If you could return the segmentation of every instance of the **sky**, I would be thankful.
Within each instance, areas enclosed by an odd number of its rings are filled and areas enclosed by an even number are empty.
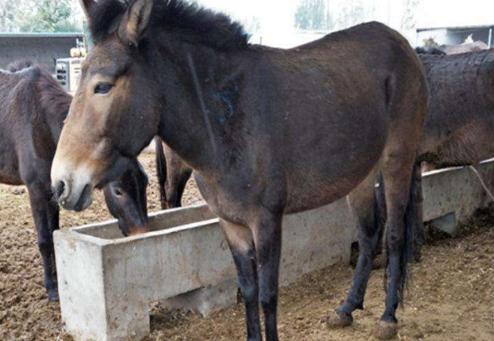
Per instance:
[[[201,5],[219,11],[225,12],[237,20],[244,21],[256,17],[261,25],[261,30],[258,35],[252,37],[252,42],[259,43],[261,35],[263,44],[281,47],[290,47],[319,37],[320,35],[307,34],[303,36],[294,29],[294,14],[300,0],[197,0]],[[415,14],[416,28],[453,26],[486,25],[494,25],[494,0],[413,0],[418,2]],[[412,44],[416,44],[416,35],[414,29],[406,31],[402,30],[402,23],[405,10],[405,4],[410,0],[329,0],[331,12],[337,14],[353,3],[361,2],[367,14],[364,21],[376,20],[384,23],[398,30],[408,38]],[[79,0],[72,0],[74,6],[79,6]],[[359,24],[358,20],[351,24]]]
[[[494,23],[494,0],[420,0],[417,12],[417,19],[420,27],[433,26],[466,25],[477,24],[481,25]],[[276,25],[280,23],[283,25],[292,21],[293,14],[299,0],[251,0],[247,1],[241,0],[199,0],[200,3],[219,10],[227,11],[231,14],[238,17],[255,15],[263,19],[263,24],[267,24]],[[397,11],[403,9],[403,0],[363,0],[364,6],[375,6],[378,8],[386,10],[390,7],[390,14],[393,15]],[[339,3],[343,3],[347,0],[330,0],[330,2]]]
[[[281,33],[287,30],[292,30],[293,24],[293,17],[299,0],[250,0],[246,1],[242,0],[199,0],[199,2],[207,7],[220,11],[224,11],[238,19],[248,18],[254,16],[259,18],[262,24],[262,28],[265,33]]]
[[[199,0],[199,3],[216,10],[224,11],[238,19],[247,18],[255,16],[260,19],[263,35],[282,40],[282,36],[293,34],[293,16],[299,0]],[[415,15],[417,27],[465,26],[472,25],[485,25],[494,24],[494,0],[420,0]],[[406,0],[361,0],[364,7],[370,13],[366,20],[377,20],[385,23],[400,31]],[[332,10],[337,12],[350,1],[347,0],[329,0]],[[403,32],[411,41],[415,36],[413,31]]]

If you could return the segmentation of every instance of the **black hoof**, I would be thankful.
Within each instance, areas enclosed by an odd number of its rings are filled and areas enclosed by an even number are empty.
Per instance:
[[[326,319],[326,324],[328,328],[343,328],[349,326],[353,323],[353,318],[351,314],[335,311],[331,313],[330,313]]]
[[[389,322],[380,320],[376,325],[373,332],[373,336],[378,339],[381,340],[387,340],[392,339],[397,335],[398,329],[398,324],[395,322]]]
[[[58,290],[57,288],[53,289],[48,290],[48,300],[51,302],[55,302],[59,301],[59,297]]]

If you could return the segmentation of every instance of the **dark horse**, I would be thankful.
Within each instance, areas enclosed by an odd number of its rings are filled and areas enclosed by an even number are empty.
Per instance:
[[[58,299],[52,232],[59,228],[59,208],[51,193],[50,170],[58,139],[72,99],[44,68],[27,62],[16,62],[8,67],[9,71],[0,71],[0,183],[12,185],[26,185],[29,193],[31,208],[37,232],[39,249],[43,260],[45,283],[50,301]],[[118,219],[120,228],[125,235],[145,231],[147,224],[146,191],[147,177],[137,162],[131,162],[122,176],[105,187],[105,196],[110,212]]]
[[[417,162],[425,162],[428,168],[441,168],[459,166],[473,166],[484,160],[494,157],[494,141],[492,137],[494,133],[494,50],[485,50],[452,55],[430,51],[417,50],[425,68],[426,76],[430,90],[429,108],[425,120],[422,140],[419,146]],[[417,230],[419,242],[424,239],[422,225],[420,224],[422,207],[421,178],[420,174],[416,178],[417,187],[416,206],[420,216]],[[478,177],[477,171],[473,169]],[[480,180],[484,187],[483,180]]]
[[[427,105],[427,88],[422,65],[414,51],[401,35],[379,23],[369,23],[329,35],[317,41],[289,50],[275,49],[248,44],[246,35],[240,25],[227,17],[178,0],[136,0],[126,4],[116,0],[85,0],[85,5],[95,46],[83,66],[80,86],[72,104],[57,149],[51,175],[59,201],[67,210],[90,205],[92,190],[116,176],[129,159],[135,157],[157,135],[193,169],[200,191],[214,213],[219,216],[237,268],[239,285],[245,301],[248,340],[261,340],[259,302],[264,313],[266,339],[277,340],[277,313],[278,281],[283,215],[310,209],[327,204],[352,192],[349,200],[358,216],[361,234],[369,240],[367,248],[372,249],[378,239],[374,210],[374,184],[378,175],[382,175],[386,205],[386,250],[387,258],[385,310],[375,330],[376,337],[386,338],[397,334],[396,312],[403,293],[414,225],[408,221],[413,169]],[[362,275],[355,277],[348,299],[334,318],[349,321],[352,311],[362,307],[370,264],[371,250],[359,260]]]

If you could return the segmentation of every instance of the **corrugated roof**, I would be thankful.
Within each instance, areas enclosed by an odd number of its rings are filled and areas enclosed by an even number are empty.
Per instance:
[[[448,30],[480,30],[485,29],[494,28],[494,24],[490,25],[479,25],[461,26],[439,27],[435,27],[417,28],[416,31],[419,32],[435,30],[447,29]]]
[[[62,33],[0,33],[0,38],[43,38],[52,37],[73,38],[78,38],[83,36],[83,32],[64,32]]]

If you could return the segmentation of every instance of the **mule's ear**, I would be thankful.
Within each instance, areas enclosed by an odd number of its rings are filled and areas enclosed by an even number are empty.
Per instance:
[[[118,32],[120,38],[125,40],[129,44],[137,47],[139,42],[149,23],[154,1],[152,0],[134,0],[127,10],[125,15],[120,24]]]
[[[93,7],[97,4],[95,0],[79,0],[82,8],[83,9],[86,16],[87,17],[89,17],[89,15],[88,15]]]

